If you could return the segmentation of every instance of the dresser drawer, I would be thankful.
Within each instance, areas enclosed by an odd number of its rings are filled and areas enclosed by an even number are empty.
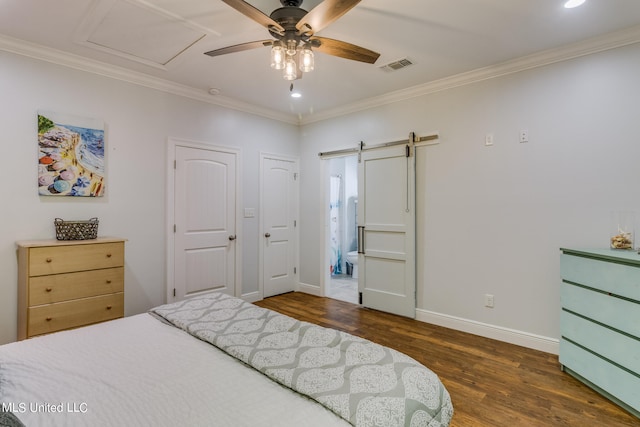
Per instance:
[[[560,344],[560,363],[567,367],[570,371],[575,373],[617,400],[625,406],[632,408],[636,411],[640,411],[640,377],[632,374],[573,344],[565,340],[561,339]]]
[[[81,271],[100,269],[124,266],[124,244],[119,242],[114,243],[106,243],[86,244],[79,246],[56,246],[34,247],[29,250],[29,255],[28,266],[29,276],[36,276]]]
[[[617,364],[640,376],[640,340],[627,336],[607,327],[598,324],[564,311],[561,311],[561,322],[562,336]]]
[[[115,293],[124,291],[124,267],[118,267],[116,268],[86,271],[73,273],[67,273],[45,276],[36,276],[29,279],[28,305],[33,306],[65,301],[68,300]]]
[[[124,293],[118,293],[116,294],[94,297],[58,303],[31,307],[28,310],[28,336],[39,335],[113,319],[123,317],[124,311]]]
[[[562,279],[568,281],[615,294],[638,301],[640,301],[640,267],[578,256],[563,254],[561,256],[561,275]]]
[[[635,321],[631,319],[640,319],[640,304],[603,293],[567,283],[561,283],[561,305],[563,309],[566,309],[584,316],[636,337],[640,338],[640,321]]]

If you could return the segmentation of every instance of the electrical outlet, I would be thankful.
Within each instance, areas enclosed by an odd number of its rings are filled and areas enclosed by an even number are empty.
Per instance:
[[[487,133],[485,137],[485,146],[492,146],[494,142],[494,137],[493,133]]]
[[[485,307],[492,308],[494,307],[494,295],[490,294],[485,294],[484,298],[485,302]]]

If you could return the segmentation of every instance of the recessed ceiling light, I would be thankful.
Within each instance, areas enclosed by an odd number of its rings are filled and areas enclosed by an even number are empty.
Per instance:
[[[301,98],[301,93],[297,92],[292,92],[291,95],[292,98]]]
[[[577,7],[581,5],[586,1],[584,0],[568,0],[564,5],[565,8],[573,8]]]

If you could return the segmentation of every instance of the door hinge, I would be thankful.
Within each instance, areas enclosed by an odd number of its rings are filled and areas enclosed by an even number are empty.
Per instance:
[[[297,221],[295,220],[294,219],[293,224],[294,228],[297,227]]]
[[[293,175],[294,180],[297,180],[298,178],[298,173],[296,172],[294,172]]]
[[[295,266],[294,268],[293,271],[294,269],[294,274],[298,273],[297,272],[297,268]]]
[[[174,170],[177,169],[177,160],[174,160]]]
[[[176,233],[177,229],[177,227],[175,223],[173,226],[173,232]]]
[[[176,297],[176,290],[174,287],[173,292],[173,297]]]

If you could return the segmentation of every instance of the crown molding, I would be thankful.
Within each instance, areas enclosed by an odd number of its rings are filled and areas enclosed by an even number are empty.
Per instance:
[[[0,50],[63,66],[146,87],[211,104],[299,126],[299,120],[297,116],[277,112],[220,95],[210,95],[206,90],[202,90],[172,82],[143,73],[108,64],[22,40],[0,35]]]
[[[640,24],[626,29],[561,47],[540,52],[527,56],[418,85],[312,114],[307,117],[275,112],[268,109],[220,95],[212,96],[206,90],[202,90],[101,62],[11,37],[0,35],[0,50],[111,78],[147,87],[180,96],[294,125],[305,125],[389,104],[403,101],[441,91],[556,63],[640,42]]]
[[[544,66],[640,42],[640,24],[626,29],[561,47],[540,52],[491,66],[485,67],[396,91],[309,115],[300,119],[300,125],[305,125],[373,108],[414,98],[449,89]]]

